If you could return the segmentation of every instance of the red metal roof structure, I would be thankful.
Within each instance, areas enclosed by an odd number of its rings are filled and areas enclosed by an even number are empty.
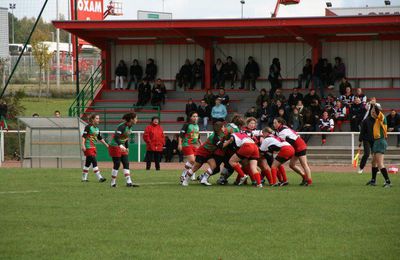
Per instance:
[[[97,46],[102,49],[106,59],[110,41],[117,45],[158,44],[198,44],[204,48],[204,59],[206,66],[206,87],[209,86],[214,44],[245,43],[292,42],[304,41],[312,47],[312,57],[314,63],[321,55],[321,42],[340,41],[396,40],[400,40],[400,15],[385,15],[381,16],[355,16],[287,18],[247,19],[220,19],[198,20],[121,20],[99,21],[53,21],[55,27],[65,30]]]

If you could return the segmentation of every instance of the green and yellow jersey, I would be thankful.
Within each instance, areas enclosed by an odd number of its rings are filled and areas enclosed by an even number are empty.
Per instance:
[[[82,137],[85,139],[84,144],[84,145],[86,149],[95,148],[95,144],[99,141],[103,139],[100,133],[100,132],[99,128],[93,125],[90,124],[85,127]]]

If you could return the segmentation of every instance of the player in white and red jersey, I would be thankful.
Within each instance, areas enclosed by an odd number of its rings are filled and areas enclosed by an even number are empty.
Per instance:
[[[277,153],[277,155],[273,161],[271,168],[272,175],[271,186],[284,186],[288,184],[285,170],[283,166],[284,163],[289,160],[295,155],[295,151],[293,147],[287,142],[274,135],[272,129],[267,127],[262,130],[264,139],[260,146],[260,151],[264,153],[271,153],[269,154]],[[277,182],[277,174],[278,168],[282,176],[283,180],[279,185]]]
[[[240,165],[240,161],[245,160],[249,161],[250,170],[252,173],[257,184],[257,187],[262,187],[260,174],[257,168],[257,162],[259,158],[259,151],[258,147],[253,139],[246,134],[248,133],[242,131],[235,133],[231,134],[230,139],[224,143],[224,147],[227,147],[229,144],[235,150],[235,154],[230,158],[229,163],[240,176],[239,185],[243,184],[248,177],[243,171]]]
[[[278,137],[292,145],[295,151],[295,155],[290,161],[290,168],[294,170],[297,173],[302,176],[303,180],[301,185],[307,186],[312,184],[311,171],[307,161],[306,153],[307,149],[307,145],[304,141],[296,132],[285,125],[286,124],[285,120],[279,117],[279,118],[274,119],[273,123],[276,133]],[[304,172],[295,164],[299,160]]]

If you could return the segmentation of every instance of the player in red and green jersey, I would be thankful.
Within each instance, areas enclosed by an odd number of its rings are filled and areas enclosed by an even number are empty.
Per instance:
[[[223,122],[215,122],[213,126],[214,131],[198,149],[196,150],[195,155],[196,155],[195,160],[194,166],[190,169],[186,170],[184,178],[182,182],[182,186],[188,186],[190,177],[194,175],[197,170],[200,169],[203,164],[207,162],[209,167],[203,175],[201,175],[202,177],[200,180],[201,184],[208,186],[212,185],[208,181],[208,179],[211,175],[216,167],[216,163],[213,157],[213,153],[219,148],[217,147],[222,147],[224,140],[226,136],[225,129]]]
[[[111,187],[116,187],[116,180],[121,162],[122,162],[124,175],[126,179],[126,187],[137,187],[138,185],[133,183],[131,179],[129,167],[129,161],[128,157],[129,149],[129,137],[133,130],[132,126],[137,123],[137,117],[136,113],[132,112],[124,115],[122,118],[124,122],[119,124],[115,132],[109,145],[109,153],[112,158],[113,162],[112,176],[111,183]]]
[[[184,124],[180,132],[178,143],[178,150],[182,151],[185,156],[186,156],[187,160],[185,164],[185,169],[182,173],[181,178],[181,184],[183,180],[187,170],[192,168],[195,161],[195,153],[197,148],[201,143],[199,137],[198,113],[193,110],[189,115],[189,119],[187,123]],[[192,180],[195,180],[195,176],[193,173]]]
[[[96,176],[99,182],[103,182],[107,180],[101,175],[101,174],[97,164],[96,153],[97,155],[96,147],[95,145],[97,141],[102,142],[105,146],[109,146],[102,137],[99,130],[98,126],[100,122],[100,118],[98,114],[92,114],[89,118],[89,124],[85,128],[82,137],[82,150],[86,157],[82,175],[82,182],[88,182],[88,173],[91,165]]]

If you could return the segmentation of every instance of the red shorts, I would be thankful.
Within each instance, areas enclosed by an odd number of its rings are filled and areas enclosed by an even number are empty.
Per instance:
[[[109,146],[108,151],[109,149],[109,155],[112,157],[120,157],[126,155],[128,155],[128,153],[124,151],[123,153],[121,149],[119,146]]]
[[[236,153],[237,154],[239,158],[244,159],[244,158],[252,160],[258,160],[259,156],[259,150],[257,145],[253,143],[245,143],[240,147]]]
[[[211,157],[212,153],[201,146],[199,148],[195,150],[195,155],[198,156],[207,157],[205,158]]]
[[[186,146],[182,147],[182,151],[184,156],[195,155],[197,148],[195,146],[189,145],[191,146]]]
[[[85,156],[91,156],[95,157],[97,154],[96,148],[86,148],[85,152],[84,153]]]
[[[276,160],[283,164],[284,163],[290,159],[295,155],[295,151],[293,147],[291,146],[282,146],[280,150],[275,158],[275,160]]]
[[[293,147],[295,151],[295,156],[299,157],[305,155],[306,155],[307,146],[303,139],[300,137],[298,137],[295,142],[294,141]]]

